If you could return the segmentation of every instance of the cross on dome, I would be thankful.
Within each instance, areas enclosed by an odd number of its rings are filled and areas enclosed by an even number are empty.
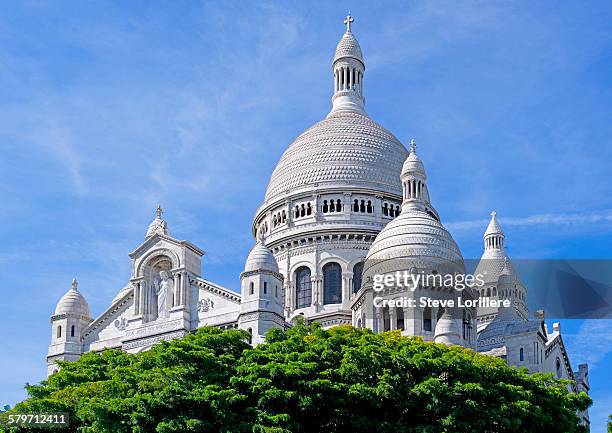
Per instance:
[[[347,33],[351,32],[351,23],[355,22],[354,21],[349,11],[347,16],[345,20],[344,19],[344,23],[346,26],[346,31]]]
[[[495,219],[497,214],[496,211],[492,211],[490,214],[493,219]]]
[[[157,217],[160,218],[162,217],[163,213],[163,208],[162,210],[161,205],[158,204],[158,206],[156,210],[157,214]]]
[[[72,282],[72,286],[71,288],[75,290],[78,290],[78,283],[76,278],[73,278]]]

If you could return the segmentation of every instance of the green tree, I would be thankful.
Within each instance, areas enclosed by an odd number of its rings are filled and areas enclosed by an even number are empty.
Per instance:
[[[85,355],[77,362],[63,364],[60,371],[39,385],[27,387],[30,397],[9,412],[66,411],[72,414],[71,432],[221,432],[225,433],[354,432],[525,432],[571,433],[585,431],[577,423],[576,410],[585,408],[591,403],[587,395],[567,392],[568,383],[543,374],[528,375],[526,371],[508,367],[503,360],[481,355],[465,348],[444,346],[403,337],[396,332],[378,334],[346,326],[325,330],[316,325],[299,324],[288,331],[271,331],[267,343],[251,349],[245,342],[247,334],[241,331],[222,331],[212,328],[203,329],[183,339],[159,344],[149,351],[134,355],[113,351]]]

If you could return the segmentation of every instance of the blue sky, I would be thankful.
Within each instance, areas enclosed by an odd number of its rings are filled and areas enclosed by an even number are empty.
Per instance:
[[[414,136],[427,169],[432,200],[467,258],[479,257],[489,212],[495,209],[506,232],[509,255],[515,258],[610,258],[612,235],[612,39],[612,6],[607,2],[306,2],[60,2],[0,3],[0,190],[3,206],[0,215],[0,271],[3,283],[2,352],[0,359],[0,405],[24,398],[23,383],[39,381],[45,374],[45,353],[50,338],[49,315],[75,275],[95,314],[99,314],[130,276],[129,252],[141,242],[158,202],[164,206],[171,233],[206,249],[203,276],[234,289],[245,257],[251,245],[250,224],[276,161],[295,136],[329,112],[332,86],[331,58],[349,8],[355,17],[354,30],[366,57],[365,91],[367,112],[406,144]],[[593,433],[603,432],[605,415],[612,410],[612,374],[606,367],[612,362],[612,325],[607,321],[566,321],[561,325],[575,365],[588,360],[591,368]]]

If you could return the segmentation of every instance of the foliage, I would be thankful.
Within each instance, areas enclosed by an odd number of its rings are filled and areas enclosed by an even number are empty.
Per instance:
[[[115,350],[86,354],[77,363],[63,363],[60,371],[38,385],[28,387],[30,398],[14,407],[13,412],[67,411],[72,415],[71,432],[232,432],[280,433],[299,432],[470,432],[581,432],[575,412],[591,404],[587,395],[567,392],[568,383],[543,374],[528,375],[526,371],[508,367],[503,360],[481,355],[465,348],[444,346],[403,337],[396,332],[380,334],[347,326],[324,330],[317,325],[299,324],[288,331],[271,330],[266,344],[251,348],[246,344],[247,334],[242,331],[205,328],[183,339],[159,344],[148,351],[134,355]]]

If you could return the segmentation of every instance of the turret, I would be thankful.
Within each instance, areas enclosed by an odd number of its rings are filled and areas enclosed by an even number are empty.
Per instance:
[[[365,100],[363,96],[363,83],[365,68],[365,64],[360,46],[351,29],[351,24],[355,21],[349,14],[344,22],[346,25],[346,31],[337,45],[332,65],[334,80],[334,94],[332,98],[333,106],[332,112],[344,110],[357,112],[365,115],[364,104],[365,106]]]
[[[285,324],[284,311],[283,277],[279,270],[278,265],[271,251],[264,246],[263,235],[260,235],[259,239],[250,252],[245,263],[245,268],[240,277],[241,281],[241,295],[240,314],[238,320],[238,328],[246,330],[251,334],[251,344],[257,344],[264,342],[266,333],[273,328],[283,329]]]
[[[79,290],[77,280],[73,279],[71,287],[62,297],[57,304],[55,311],[51,319],[52,335],[47,357],[48,375],[52,374],[58,370],[56,360],[74,361],[78,359],[83,352],[82,341],[82,333],[92,320],[87,302]]]

